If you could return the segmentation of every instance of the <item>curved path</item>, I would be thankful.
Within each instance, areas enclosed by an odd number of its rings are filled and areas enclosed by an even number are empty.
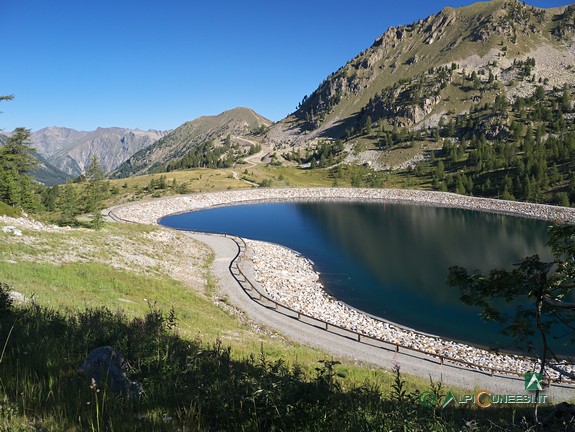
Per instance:
[[[233,304],[245,311],[249,317],[284,334],[293,340],[339,357],[376,365],[389,370],[397,363],[403,371],[424,377],[430,377],[448,384],[470,389],[486,389],[495,394],[525,394],[523,379],[507,376],[492,376],[488,373],[448,363],[440,366],[434,358],[412,352],[396,352],[392,349],[370,346],[306,324],[260,305],[250,299],[230,273],[229,264],[238,252],[238,247],[232,239],[220,236],[189,233],[190,236],[207,244],[216,253],[212,271],[219,280],[220,291],[229,297]],[[170,198],[118,207],[113,210],[114,214],[124,219],[136,222],[153,223],[160,217],[175,212],[248,201],[312,198],[308,189],[291,189],[287,195],[285,190],[262,190],[231,192],[216,194],[199,194],[194,196]],[[473,205],[473,209],[523,214],[525,209],[528,216],[575,222],[575,211],[551,206],[539,206],[528,204],[486,201],[495,202],[496,208],[485,208],[485,200],[479,199]],[[441,198],[453,206],[469,208],[469,198],[451,194],[421,193],[417,191],[406,191],[407,198],[413,198],[413,192],[424,202],[431,204],[441,204],[430,198]],[[575,388],[566,385],[554,384],[546,392],[549,401],[556,402],[575,399]],[[327,189],[316,190],[314,195],[318,197],[360,199],[365,199],[365,190],[336,189],[337,194],[326,194]],[[249,275],[252,270],[243,263],[244,270]],[[393,195],[395,200],[403,201],[398,193]],[[460,197],[463,205],[455,205]],[[374,190],[369,190],[370,196]]]
[[[231,302],[242,310],[252,319],[280,332],[295,341],[321,350],[332,355],[354,361],[371,364],[390,370],[395,364],[399,364],[402,371],[426,378],[430,377],[435,381],[442,380],[447,384],[470,389],[485,389],[497,394],[524,394],[524,379],[508,376],[492,376],[487,372],[478,371],[448,363],[441,365],[432,357],[417,353],[404,351],[397,352],[392,348],[383,348],[369,345],[308,325],[288,316],[278,313],[273,309],[265,307],[251,300],[232,276],[229,270],[229,264],[239,251],[237,245],[232,239],[215,235],[188,233],[192,237],[207,244],[215,253],[215,259],[211,270],[218,280],[221,293],[228,296]],[[554,384],[546,392],[550,401],[557,402],[575,399],[575,390],[572,386]],[[242,267],[249,274],[250,270],[243,262]]]

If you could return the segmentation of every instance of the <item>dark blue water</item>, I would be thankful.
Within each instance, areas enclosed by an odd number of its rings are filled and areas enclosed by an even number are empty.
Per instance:
[[[169,227],[225,232],[248,238],[281,244],[299,252],[313,261],[327,292],[346,303],[369,313],[421,331],[481,346],[510,350],[510,340],[497,333],[500,327],[494,323],[487,323],[480,318],[477,309],[462,304],[459,299],[459,289],[446,286],[448,268],[454,265],[485,271],[495,268],[511,268],[524,257],[535,254],[548,257],[546,244],[548,222],[464,210],[397,204],[306,202],[245,205],[218,208],[166,217],[160,222]],[[557,347],[558,352],[566,354],[574,350],[569,347]]]

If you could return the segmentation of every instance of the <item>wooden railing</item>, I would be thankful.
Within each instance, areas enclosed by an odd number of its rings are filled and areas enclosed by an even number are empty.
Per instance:
[[[488,373],[492,376],[496,374],[509,375],[523,377],[524,373],[477,364],[456,358],[422,350],[361,333],[354,330],[324,321],[318,318],[293,309],[283,304],[278,302],[259,290],[249,279],[241,269],[238,261],[245,252],[247,246],[243,238],[231,234],[206,230],[196,230],[184,228],[177,228],[176,230],[195,233],[221,236],[226,237],[234,241],[238,247],[238,251],[228,266],[230,273],[248,296],[254,301],[265,307],[272,308],[277,312],[296,319],[302,323],[313,326],[343,337],[347,337],[361,343],[367,344],[371,340],[388,346],[400,353],[400,349],[424,355],[436,359],[439,365],[443,365],[447,362],[472,368]],[[566,384],[575,385],[575,381],[566,380],[561,378],[553,378],[547,377],[545,381]],[[133,223],[133,221],[123,219],[115,215],[110,210],[109,215],[113,220]],[[426,337],[431,336],[409,329],[410,332]],[[397,324],[393,324],[400,328]]]

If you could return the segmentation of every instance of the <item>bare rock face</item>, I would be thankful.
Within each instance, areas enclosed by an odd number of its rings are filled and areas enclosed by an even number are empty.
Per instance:
[[[446,28],[455,23],[456,19],[456,15],[453,9],[447,8],[442,10],[430,24],[426,30],[430,35],[425,39],[424,43],[429,45],[438,40],[440,40],[445,31]]]
[[[94,131],[77,131],[72,129],[57,127],[48,127],[32,133],[31,138],[34,147],[47,161],[64,172],[73,176],[77,176],[84,173],[91,160],[95,156],[106,173],[110,172],[138,151],[152,144],[167,134],[168,132],[153,130],[144,131],[135,129],[115,128],[99,128]]]
[[[441,100],[440,95],[435,97],[429,98],[424,99],[420,105],[411,106],[406,108],[405,116],[411,121],[411,124],[416,124],[420,122],[432,111],[434,106]]]
[[[401,127],[408,127],[419,123],[432,112],[434,108],[441,100],[441,95],[428,96],[417,102],[413,100],[413,96],[409,94],[410,89],[397,88],[395,91],[386,93],[374,99],[365,112],[373,118],[385,118],[391,123]]]

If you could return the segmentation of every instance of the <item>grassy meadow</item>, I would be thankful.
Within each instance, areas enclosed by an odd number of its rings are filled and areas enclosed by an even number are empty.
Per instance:
[[[146,199],[181,193],[213,192],[234,189],[246,189],[256,187],[345,187],[358,186],[369,187],[369,179],[374,176],[381,177],[381,184],[387,187],[407,187],[430,188],[424,182],[406,176],[406,171],[399,171],[391,173],[376,173],[367,167],[353,166],[344,166],[340,171],[326,168],[309,170],[288,166],[259,165],[243,164],[239,163],[235,168],[215,169],[208,169],[202,168],[136,176],[131,178],[110,180],[110,187],[113,191],[112,195],[108,198],[106,204],[110,206],[142,199]],[[158,182],[163,175],[168,186],[164,189],[155,189],[150,187],[152,182]],[[359,145],[368,146],[370,144],[360,142]],[[398,161],[404,156],[398,154]]]
[[[129,332],[141,331],[142,321],[171,317],[170,326],[162,330],[164,337],[184,347],[179,355],[188,357],[202,351],[215,350],[229,361],[247,368],[256,357],[266,370],[282,364],[282,374],[291,374],[295,368],[297,379],[305,386],[326,372],[320,360],[338,361],[322,352],[295,344],[269,330],[249,321],[218,294],[209,270],[213,256],[207,248],[182,234],[159,228],[126,224],[107,224],[99,232],[83,228],[52,231],[22,228],[23,236],[0,232],[0,282],[29,299],[28,304],[11,306],[11,312],[0,311],[0,346],[3,350],[0,367],[0,430],[26,430],[31,426],[46,430],[60,430],[62,424],[69,430],[100,430],[123,430],[124,419],[118,411],[99,418],[92,407],[76,406],[78,394],[87,401],[100,395],[91,394],[88,381],[76,372],[89,350],[102,345],[112,345],[135,364],[139,361],[130,344],[126,345]],[[341,360],[333,369],[333,378],[343,390],[366,385],[386,394],[393,382],[393,373]],[[144,408],[133,401],[124,401],[135,416],[142,415],[145,420],[140,425],[145,431],[148,427],[171,430],[172,425],[161,420],[166,416],[176,419],[178,425],[197,424],[199,412],[189,413],[175,401],[162,400]],[[427,380],[412,377],[403,377],[410,392],[428,386]],[[182,256],[173,257],[173,244],[190,251],[181,267]],[[111,402],[122,398],[108,393]],[[170,363],[163,363],[162,369],[171,369]],[[187,266],[191,267],[189,274],[182,274]],[[155,355],[160,348],[154,345]],[[160,410],[165,416],[157,417]],[[168,345],[160,347],[169,351]]]

